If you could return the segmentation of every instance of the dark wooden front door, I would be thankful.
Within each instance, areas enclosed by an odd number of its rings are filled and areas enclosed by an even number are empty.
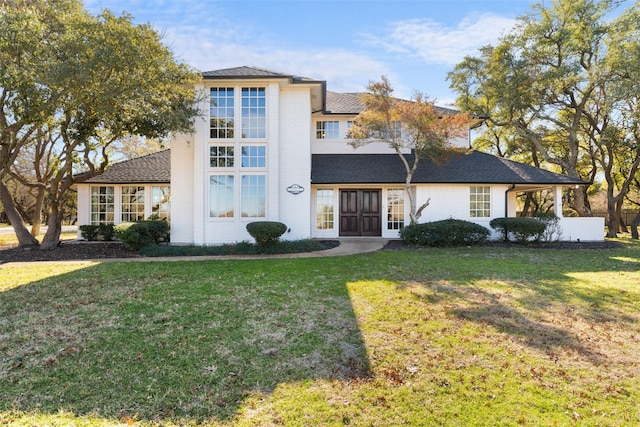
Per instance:
[[[381,190],[350,190],[340,190],[340,236],[381,236]]]

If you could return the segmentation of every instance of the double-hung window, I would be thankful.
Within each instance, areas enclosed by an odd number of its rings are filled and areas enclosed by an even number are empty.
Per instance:
[[[122,213],[121,218],[123,222],[134,222],[143,220],[145,215],[145,195],[144,186],[121,186],[121,205]]]
[[[152,186],[152,215],[156,216],[162,219],[170,220],[170,186]]]
[[[210,138],[216,139],[234,138],[234,123],[235,109],[234,88],[226,88],[210,88]]]

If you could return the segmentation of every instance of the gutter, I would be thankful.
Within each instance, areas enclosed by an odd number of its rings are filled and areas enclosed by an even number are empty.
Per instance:
[[[505,213],[504,218],[508,217],[508,194],[515,189],[516,185],[517,184],[511,184],[511,187],[505,191]]]

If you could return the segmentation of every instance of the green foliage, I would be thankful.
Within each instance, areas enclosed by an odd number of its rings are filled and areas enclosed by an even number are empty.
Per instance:
[[[509,240],[512,238],[519,243],[526,243],[532,241],[539,241],[542,237],[546,228],[546,224],[538,219],[527,217],[510,217],[506,218],[495,218],[490,222],[490,226],[495,230],[501,233],[505,241]]]
[[[137,222],[123,223],[116,226],[115,230],[118,237],[125,245],[128,248],[134,251],[138,251],[146,246],[155,245],[162,242],[168,242],[169,238],[169,224],[163,220],[159,221],[147,220]]]
[[[562,237],[562,229],[560,223],[560,218],[557,217],[554,212],[534,212],[534,218],[546,225],[545,226],[545,230],[541,235],[541,240],[548,243],[550,242],[559,241]]]
[[[423,246],[455,246],[476,244],[486,240],[491,232],[484,227],[472,222],[454,219],[448,219],[439,221],[409,225],[403,228],[400,233],[400,237],[411,244]]]
[[[115,235],[115,227],[111,224],[101,224],[99,225],[83,225],[79,226],[82,238],[88,241],[104,240],[105,241],[112,241]]]
[[[287,226],[281,222],[271,221],[259,221],[247,224],[246,228],[248,232],[256,241],[261,252],[266,252],[270,246],[278,245],[280,236],[287,230]]]

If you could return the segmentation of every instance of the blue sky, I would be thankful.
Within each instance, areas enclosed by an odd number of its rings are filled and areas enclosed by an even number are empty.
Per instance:
[[[84,0],[85,8],[95,14],[106,8],[117,14],[127,12],[133,16],[136,23],[149,23],[164,36],[164,42],[172,48],[177,58],[202,71],[246,65],[255,66],[327,81],[328,90],[340,92],[362,91],[370,80],[379,80],[381,75],[389,76],[398,96],[410,97],[417,89],[444,106],[453,102],[454,97],[445,76],[466,55],[475,54],[480,46],[496,43],[499,36],[514,25],[516,17],[528,13],[535,0],[351,0],[339,1],[301,0],[295,1],[279,0],[269,1],[228,0],[220,1],[194,0]]]

